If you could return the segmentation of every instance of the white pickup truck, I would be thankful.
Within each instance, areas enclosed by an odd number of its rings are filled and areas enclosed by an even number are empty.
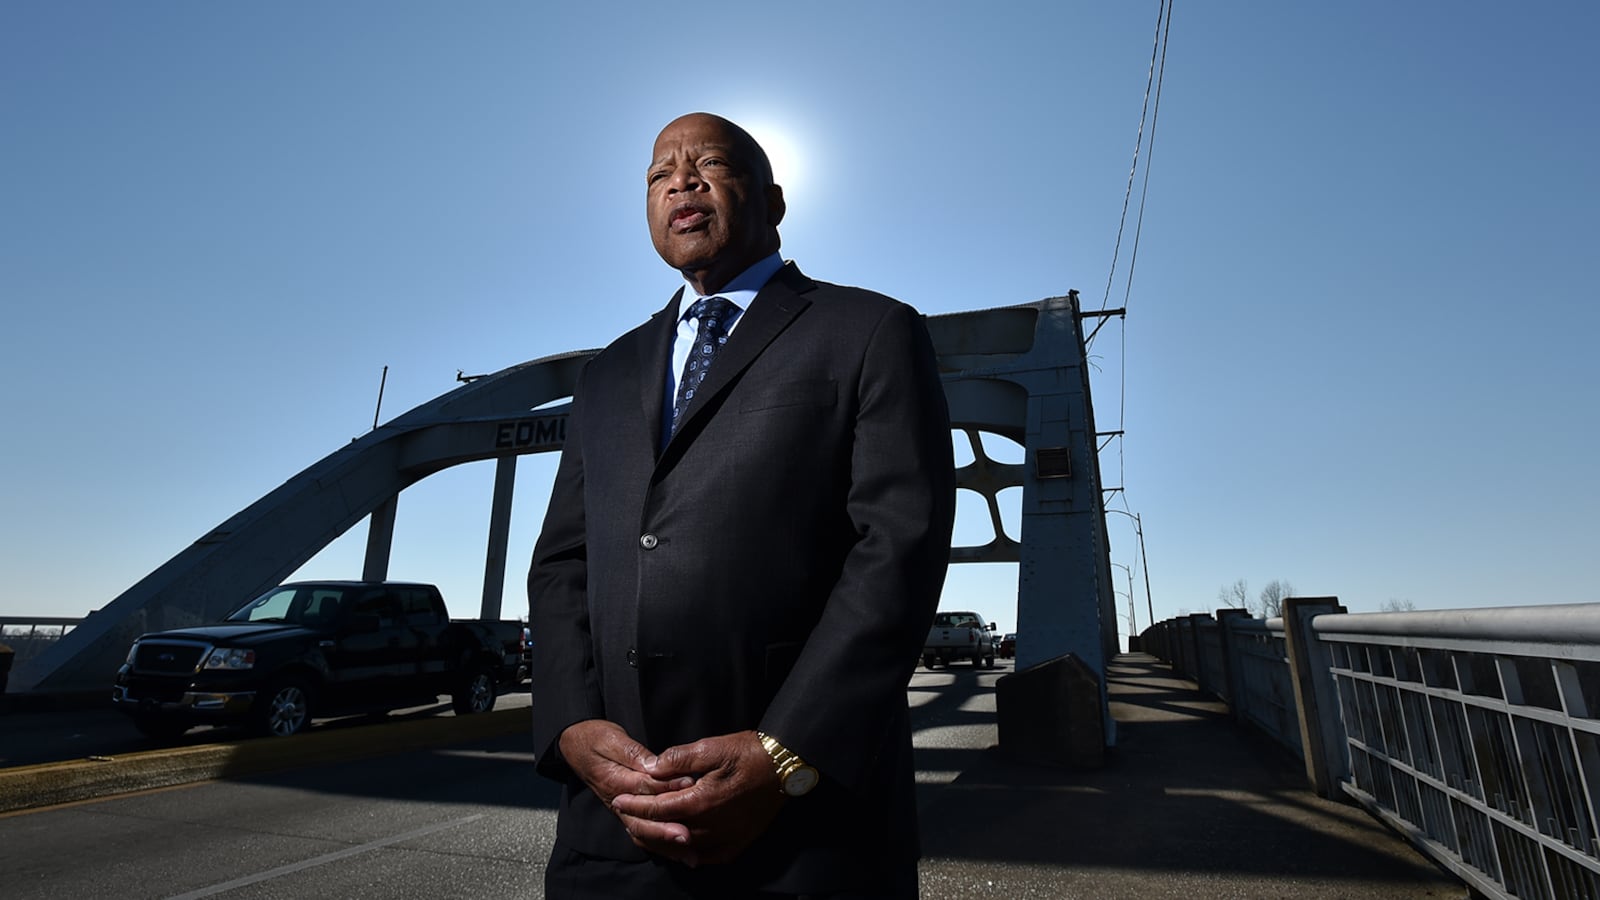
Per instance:
[[[922,655],[922,664],[930,669],[940,664],[947,665],[955,659],[970,659],[975,667],[994,667],[995,649],[991,635],[996,625],[986,622],[980,614],[970,611],[937,612],[925,644]]]

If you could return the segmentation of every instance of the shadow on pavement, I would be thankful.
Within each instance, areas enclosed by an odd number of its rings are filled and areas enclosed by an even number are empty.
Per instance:
[[[1102,769],[1091,771],[1052,769],[1013,763],[997,747],[958,759],[919,752],[919,763],[961,769],[961,777],[927,798],[921,818],[926,857],[1107,873],[1180,873],[1278,885],[1307,882],[1284,896],[1465,896],[1465,890],[1360,808],[1326,800],[1309,792],[1301,763],[1281,747],[1234,723],[1223,704],[1207,697],[1149,657],[1122,656],[1107,673],[1120,740]],[[1303,890],[1315,884],[1337,884],[1347,880],[1379,886],[1375,893]]]

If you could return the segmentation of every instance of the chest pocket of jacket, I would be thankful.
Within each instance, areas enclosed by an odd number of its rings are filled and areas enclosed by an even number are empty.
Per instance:
[[[802,380],[767,385],[756,391],[741,395],[739,407],[741,412],[753,412],[762,410],[796,406],[831,407],[837,403],[837,382],[832,380]]]

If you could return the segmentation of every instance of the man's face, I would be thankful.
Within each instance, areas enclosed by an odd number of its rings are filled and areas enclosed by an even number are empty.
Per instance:
[[[783,214],[782,190],[768,183],[750,139],[713,116],[692,113],[669,124],[657,138],[647,176],[647,218],[654,245],[661,258],[706,292],[716,291],[747,267],[776,251],[780,247],[776,227]]]

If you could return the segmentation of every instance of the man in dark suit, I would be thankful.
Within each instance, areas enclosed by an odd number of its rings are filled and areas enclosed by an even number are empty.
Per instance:
[[[880,294],[811,280],[777,254],[785,200],[763,151],[749,134],[721,117],[694,113],[670,123],[658,136],[647,176],[647,218],[656,250],[686,281],[667,307],[590,360],[575,392],[565,445],[529,578],[530,624],[537,645],[532,688],[537,769],[565,784],[546,886],[550,898],[814,896],[844,898],[917,897],[914,771],[905,689],[942,590],[954,509],[953,462],[947,410],[927,329],[914,309]]]

